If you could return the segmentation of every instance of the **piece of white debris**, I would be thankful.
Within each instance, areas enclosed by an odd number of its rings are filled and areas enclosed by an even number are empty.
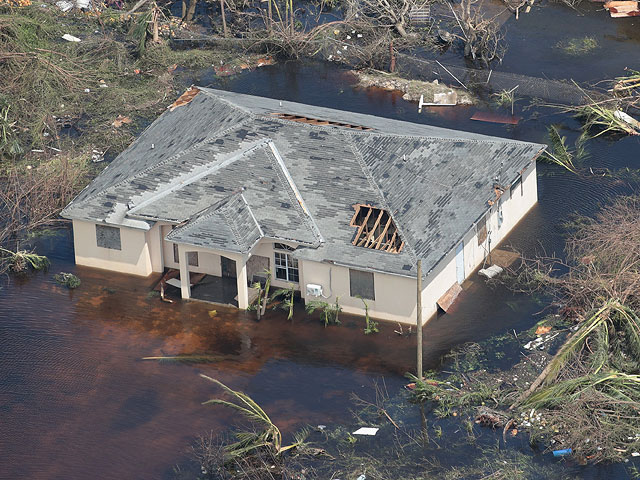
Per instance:
[[[480,275],[482,275],[489,279],[493,278],[503,272],[503,268],[497,265],[493,265],[485,269],[480,269],[478,273]]]
[[[64,34],[61,38],[69,42],[81,42],[81,39],[77,37],[73,36],[69,34]]]
[[[630,454],[634,457],[636,457],[640,456],[640,453],[638,452],[632,452],[632,454]]]
[[[375,436],[380,428],[370,427],[362,427],[352,433],[355,435],[360,435]]]
[[[85,89],[84,90],[85,93],[90,93],[90,89],[87,88]]]
[[[73,8],[73,3],[68,1],[61,0],[61,1],[56,2],[56,6],[58,6],[63,13],[65,13],[69,11]]]
[[[357,38],[362,38],[363,35],[361,34],[357,34]]]
[[[350,40],[352,37],[349,35],[347,35],[346,38],[348,40]]]

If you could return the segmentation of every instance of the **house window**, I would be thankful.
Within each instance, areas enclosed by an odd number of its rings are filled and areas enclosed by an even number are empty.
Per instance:
[[[120,230],[118,227],[114,227],[102,225],[96,225],[96,234],[97,246],[104,248],[117,250],[121,250],[121,243]]]
[[[374,273],[350,269],[349,271],[350,283],[350,297],[359,297],[370,300],[375,300]]]
[[[298,260],[292,257],[292,254],[276,251],[274,254],[275,256],[275,266],[276,278],[294,283],[299,283],[299,275]],[[291,251],[293,248],[280,244],[274,244],[274,248],[286,247],[286,250]]]
[[[198,252],[188,252],[187,255],[188,261],[188,265],[193,266],[199,266]],[[173,250],[174,262],[179,264],[180,262],[179,257],[179,253],[178,244],[174,243],[173,246]]]
[[[274,243],[274,248],[275,250],[294,251],[295,249],[295,248],[285,244],[279,243]]]
[[[522,179],[520,176],[513,184],[510,189],[510,198],[513,198],[515,190],[519,188],[520,190],[520,194],[522,197],[523,193]]]
[[[486,240],[487,236],[487,218],[486,213],[482,218],[477,224],[476,227],[477,235],[477,239],[478,245],[482,245]]]

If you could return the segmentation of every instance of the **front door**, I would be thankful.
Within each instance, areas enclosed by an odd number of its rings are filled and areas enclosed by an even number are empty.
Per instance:
[[[236,268],[236,264],[235,260],[230,259],[226,257],[222,256],[221,259],[221,265],[222,277],[231,278],[237,278]]]
[[[456,267],[457,283],[462,284],[465,278],[464,265],[464,245],[462,241],[456,248]]]

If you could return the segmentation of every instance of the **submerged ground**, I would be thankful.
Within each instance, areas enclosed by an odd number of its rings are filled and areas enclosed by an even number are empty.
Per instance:
[[[382,323],[379,334],[364,336],[362,319],[344,317],[342,326],[324,328],[317,319],[305,316],[299,306],[292,324],[282,312],[271,312],[257,324],[252,314],[199,303],[167,304],[147,295],[153,281],[74,266],[70,231],[66,229],[37,241],[38,251],[52,259],[51,271],[23,278],[2,279],[0,337],[2,352],[0,359],[0,478],[66,479],[101,478],[194,478],[197,472],[187,450],[197,435],[228,430],[235,420],[226,410],[200,405],[214,393],[212,387],[197,376],[202,372],[252,396],[289,437],[302,426],[323,424],[334,430],[344,426],[345,434],[360,426],[352,414],[351,392],[372,400],[375,384],[385,383],[391,397],[402,398],[405,372],[414,370],[415,336],[398,336],[397,325]],[[578,135],[579,123],[571,118],[535,108],[522,113],[523,99],[516,108],[525,119],[516,127],[469,121],[477,107],[449,108],[418,114],[416,106],[389,92],[357,89],[348,71],[332,64],[289,62],[218,80],[211,70],[184,73],[184,82],[219,88],[535,142],[544,142],[548,124],[557,123],[572,140]],[[511,50],[503,69],[525,74],[592,81],[619,75],[638,49],[638,27],[630,22],[617,23],[589,4],[586,18],[557,6],[555,21],[544,8],[522,16],[519,25],[509,18]],[[539,165],[539,203],[506,240],[524,253],[563,251],[563,223],[573,211],[588,215],[617,195],[633,193],[635,187],[624,172],[640,168],[638,138],[595,138],[588,143],[590,172],[576,176],[555,166]],[[538,321],[545,304],[538,299],[512,294],[502,287],[490,288],[474,275],[452,312],[432,320],[424,329],[425,368],[441,368],[440,357],[456,345],[529,328]],[[443,429],[442,438],[423,450],[433,479],[443,477],[454,468],[472,465],[479,458],[498,464],[505,461],[500,434],[475,426],[473,436],[453,421],[440,422],[430,417],[428,422]],[[571,475],[577,478],[629,478],[629,464],[581,466],[529,447],[526,439],[514,439],[509,449],[535,465],[524,478]],[[571,35],[588,30],[598,38],[599,50],[588,55],[568,58],[553,49],[557,43],[570,37],[561,31],[566,27]],[[143,361],[141,357],[180,354],[210,354],[210,363],[194,365]],[[361,440],[356,446],[359,458],[376,457],[390,437]],[[60,271],[73,272],[83,281],[81,288],[71,292],[56,284],[51,275]],[[419,407],[407,405],[395,413],[407,424],[420,425]],[[536,37],[550,21],[547,45],[538,46]],[[351,473],[354,479],[367,470],[364,463]],[[521,354],[514,349],[504,352],[507,359]],[[596,63],[602,71],[586,67]],[[614,173],[602,176],[603,168]]]

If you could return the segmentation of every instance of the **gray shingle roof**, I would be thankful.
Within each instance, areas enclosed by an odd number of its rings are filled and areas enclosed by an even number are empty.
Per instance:
[[[169,235],[173,241],[243,253],[259,237],[248,218],[255,218],[263,237],[299,242],[307,247],[296,250],[297,257],[375,269],[405,275],[415,275],[415,261],[420,256],[427,272],[447,253],[486,210],[496,176],[502,185],[509,185],[545,146],[371,116],[203,88],[191,102],[161,116],[63,211],[64,217],[140,227],[159,220],[185,224]],[[352,246],[351,241],[356,230],[348,225],[357,203],[367,203],[390,211],[406,245],[398,255]],[[370,131],[306,124],[279,119],[270,114],[279,112],[366,126]],[[235,209],[237,218],[229,219],[225,214]]]
[[[203,247],[208,247],[215,245],[223,250],[247,254],[264,234],[241,191],[233,194],[217,204],[196,215],[184,224],[172,230],[166,237],[169,241]]]

